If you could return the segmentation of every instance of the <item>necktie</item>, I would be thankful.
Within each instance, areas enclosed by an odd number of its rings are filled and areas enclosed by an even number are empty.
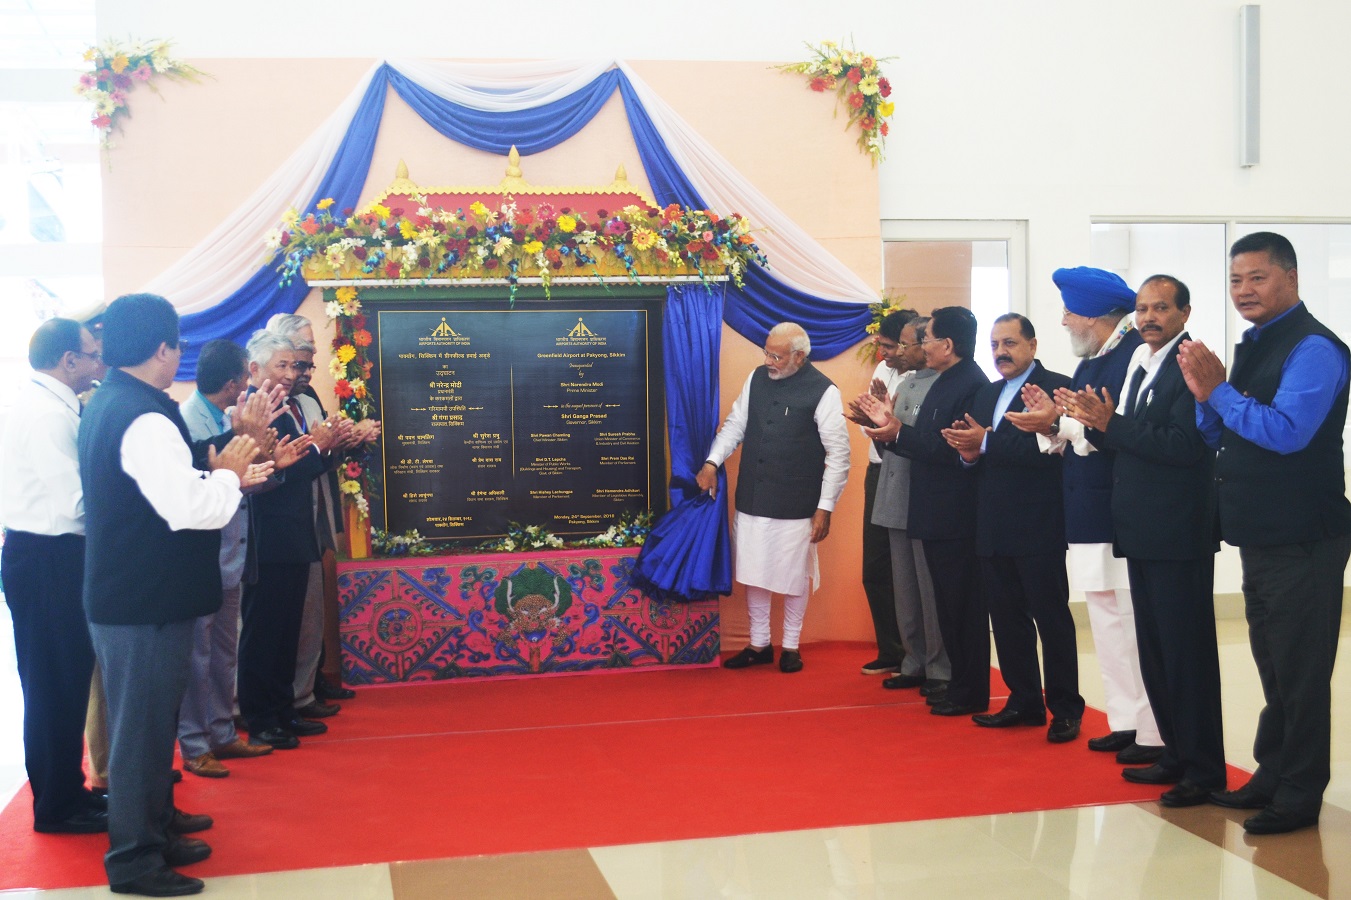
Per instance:
[[[288,398],[287,402],[290,413],[295,419],[298,424],[301,435],[307,433],[308,429],[306,422],[297,400],[293,398]]]
[[[1134,416],[1137,406],[1139,390],[1145,375],[1145,368],[1142,366],[1135,371],[1132,377],[1127,394],[1125,410],[1126,414]]]

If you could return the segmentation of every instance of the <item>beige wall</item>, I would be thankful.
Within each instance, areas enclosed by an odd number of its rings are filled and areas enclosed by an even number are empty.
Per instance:
[[[163,102],[141,102],[113,154],[104,183],[107,288],[110,296],[137,289],[186,252],[244,200],[322,122],[371,63],[367,60],[210,59],[192,61],[215,77],[196,85],[165,85]],[[640,75],[760,190],[870,284],[881,285],[880,226],[877,174],[832,114],[832,98],[808,93],[803,79],[775,72],[761,63],[642,62],[634,65]],[[505,159],[442,139],[391,93],[362,200],[382,192],[400,160],[406,161],[412,180],[426,186],[496,185],[504,173]],[[862,485],[867,450],[856,432],[851,477],[821,552],[822,586],[808,613],[803,639],[871,639],[871,627],[859,582]],[[556,148],[522,159],[525,178],[538,185],[605,185],[624,164],[634,185],[647,185],[617,96],[580,135]],[[725,328],[722,377],[723,416],[728,411],[748,373],[762,361],[758,347]],[[849,352],[821,365],[848,397],[864,388],[870,371]],[[316,388],[332,391],[326,370],[330,334],[316,290],[299,310],[316,323],[321,349]],[[740,593],[724,602],[726,642],[736,647],[747,633]],[[754,103],[726,103],[730,84]]]

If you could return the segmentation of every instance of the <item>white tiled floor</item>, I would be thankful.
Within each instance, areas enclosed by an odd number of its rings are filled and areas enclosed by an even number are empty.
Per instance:
[[[667,900],[673,898],[822,898],[829,900],[881,900],[885,898],[1056,898],[1060,897],[1271,898],[1312,896],[1291,881],[1311,886],[1322,896],[1351,897],[1351,865],[1341,864],[1351,843],[1351,717],[1336,714],[1351,702],[1351,670],[1343,663],[1334,680],[1333,776],[1321,831],[1257,840],[1243,837],[1238,817],[1209,807],[1165,813],[1151,803],[598,848],[570,853],[337,868],[208,879],[208,896],[236,900],[335,898],[367,900],[461,897],[615,897],[621,900]],[[1227,753],[1231,763],[1252,768],[1251,743],[1261,699],[1242,620],[1222,620],[1219,629]],[[0,619],[0,798],[7,799],[22,782],[21,709],[7,612]],[[1090,705],[1102,707],[1101,685],[1089,631],[1080,629],[1081,688]],[[79,900],[110,896],[105,888],[39,892],[44,899]],[[472,864],[475,887],[457,893],[451,886]],[[536,870],[559,872],[556,880],[537,880]],[[13,892],[3,897],[37,897],[35,892]]]

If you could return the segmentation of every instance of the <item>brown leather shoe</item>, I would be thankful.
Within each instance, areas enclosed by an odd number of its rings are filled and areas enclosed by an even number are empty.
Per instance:
[[[217,759],[251,758],[269,754],[275,749],[269,744],[256,744],[247,742],[237,736],[233,742],[213,749],[213,753]]]
[[[183,764],[184,770],[201,777],[212,778],[225,778],[231,773],[218,759],[211,751],[197,757],[184,759]]]

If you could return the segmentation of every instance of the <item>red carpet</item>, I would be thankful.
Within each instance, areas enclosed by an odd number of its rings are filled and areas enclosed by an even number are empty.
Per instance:
[[[882,691],[879,678],[857,674],[867,646],[827,644],[804,647],[805,671],[789,677],[768,666],[735,673],[717,669],[620,673],[569,678],[513,679],[365,689],[332,720],[328,735],[306,740],[299,750],[229,763],[231,777],[214,781],[186,775],[176,794],[179,807],[215,816],[216,827],[203,835],[214,847],[213,858],[186,871],[199,877],[392,861],[608,845],[821,827],[1001,813],[1156,799],[1161,789],[1128,784],[1109,754],[1087,752],[1083,738],[1066,745],[1047,744],[1044,728],[980,729],[968,720],[933,717],[916,691]],[[26,786],[0,815],[0,889],[102,885],[106,836],[50,836],[31,831],[31,797]],[[1104,714],[1088,710],[1083,737],[1106,733]],[[1007,691],[994,672],[995,710]]]

